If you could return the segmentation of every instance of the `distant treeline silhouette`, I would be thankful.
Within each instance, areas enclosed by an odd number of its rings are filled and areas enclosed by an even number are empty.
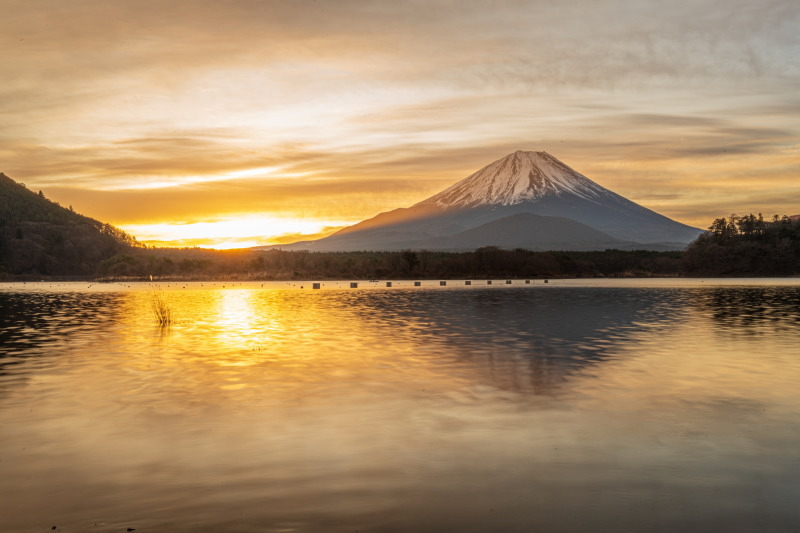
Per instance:
[[[683,258],[684,268],[687,273],[694,275],[725,276],[745,275],[750,276],[775,276],[800,274],[800,217],[775,216],[770,220],[765,220],[761,214],[757,215],[750,214],[743,216],[731,215],[729,218],[717,218],[706,232],[690,245]]]
[[[494,247],[484,247],[471,252],[454,253],[425,251],[373,252],[332,252],[312,253],[300,251],[213,251],[197,249],[168,250],[164,249],[139,250],[134,254],[122,254],[103,261],[98,268],[98,277],[110,279],[135,278],[183,279],[251,279],[266,280],[315,279],[510,278],[632,276],[674,276],[680,274],[682,252],[626,251],[613,250],[589,252],[537,252],[519,249],[505,250]]]

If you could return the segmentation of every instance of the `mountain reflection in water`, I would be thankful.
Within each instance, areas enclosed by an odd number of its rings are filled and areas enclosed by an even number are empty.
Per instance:
[[[177,284],[160,286],[178,321],[160,328],[151,315],[148,287],[0,284],[0,531],[119,531],[131,527],[141,531],[596,531],[600,530],[783,531],[798,527],[800,398],[800,282],[786,281],[757,286],[686,282],[589,282],[577,287],[555,281],[549,286],[300,291],[299,284]]]
[[[482,368],[491,372],[485,377],[490,385],[541,394],[559,386],[570,373],[588,364],[596,363],[612,355],[615,347],[643,328],[661,327],[681,317],[686,302],[680,293],[653,294],[653,290],[641,289],[626,290],[599,288],[576,291],[567,287],[533,291],[524,289],[499,291],[492,289],[441,292],[431,291],[408,293],[388,291],[344,294],[346,306],[359,314],[363,320],[382,323],[390,333],[414,327],[416,341],[424,345],[439,344],[445,346],[448,353],[475,371]]]

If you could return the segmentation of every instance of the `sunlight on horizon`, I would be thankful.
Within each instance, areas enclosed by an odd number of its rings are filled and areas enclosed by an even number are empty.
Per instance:
[[[230,249],[281,244],[302,240],[320,238],[332,233],[340,228],[351,224],[356,221],[285,217],[263,215],[229,216],[211,221],[183,222],[167,222],[148,224],[121,225],[120,228],[133,235],[144,244],[163,247],[199,247],[219,249]]]

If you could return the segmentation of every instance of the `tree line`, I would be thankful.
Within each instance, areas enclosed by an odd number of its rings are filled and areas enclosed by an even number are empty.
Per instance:
[[[246,279],[261,280],[362,279],[505,278],[592,277],[615,276],[633,277],[650,276],[674,276],[680,273],[682,252],[628,251],[613,250],[585,252],[536,252],[522,249],[506,250],[495,247],[484,247],[471,252],[400,251],[396,252],[318,252],[270,250],[266,251],[239,250],[217,251],[198,249],[149,249],[115,256],[101,262],[96,275],[102,279],[185,279]]]
[[[685,272],[695,275],[724,276],[780,276],[800,274],[800,217],[774,216],[770,219],[764,219],[763,214],[750,214],[743,216],[732,215],[728,218],[716,218],[707,231],[689,246],[683,258]]]

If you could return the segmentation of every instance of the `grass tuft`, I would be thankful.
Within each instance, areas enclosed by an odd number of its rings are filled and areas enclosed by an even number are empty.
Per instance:
[[[174,323],[174,316],[172,310],[164,297],[163,293],[159,290],[150,290],[148,294],[152,311],[158,323],[163,326]]]

